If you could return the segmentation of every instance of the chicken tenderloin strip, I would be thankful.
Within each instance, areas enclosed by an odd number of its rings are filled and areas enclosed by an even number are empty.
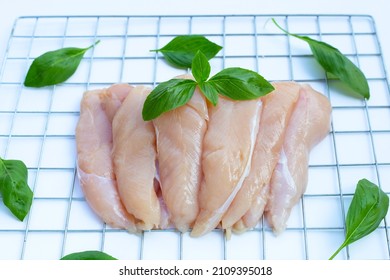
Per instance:
[[[158,191],[158,183],[156,183],[156,138],[153,124],[149,121],[147,122],[142,119],[142,109],[146,98],[151,91],[148,87],[137,86],[130,92],[117,112],[113,120],[113,149],[112,154],[114,165],[114,170],[116,175],[120,197],[128,212],[133,215],[136,219],[137,228],[141,230],[149,230],[153,228],[158,228],[160,224],[160,204],[156,192],[156,188]]]
[[[152,121],[155,127],[157,142],[157,156],[159,167],[159,175],[163,200],[169,213],[169,218],[172,225],[182,232],[186,232],[193,224],[199,212],[198,196],[201,178],[201,160],[203,140],[207,127],[208,113],[207,102],[197,87],[192,97],[188,103],[171,111],[165,113]],[[189,75],[184,75],[177,78],[194,79]]]
[[[279,234],[285,229],[287,220],[294,205],[296,205],[306,188],[308,179],[308,172],[309,154],[312,148],[316,145],[329,133],[330,125],[331,106],[329,100],[323,95],[307,85],[302,85],[299,98],[287,128],[285,139],[280,155],[279,161],[273,173],[270,184],[270,194],[265,211],[265,217],[275,233]]]
[[[83,96],[81,103],[80,116],[76,129],[77,161],[77,166],[79,181],[87,202],[97,215],[101,217],[103,221],[112,227],[125,229],[131,232],[137,232],[135,224],[134,217],[126,211],[119,197],[115,175],[113,169],[113,164],[111,156],[112,148],[112,118],[128,93],[132,90],[131,86],[124,84],[118,84],[106,89],[100,90],[86,91]]]
[[[200,211],[190,236],[200,236],[216,228],[241,187],[245,178],[249,173],[251,164],[251,160],[259,125],[259,121],[261,110],[261,99],[245,101],[234,101],[220,96],[217,106],[210,108],[210,117],[209,126],[205,136],[203,144],[202,163],[203,177],[199,195]]]
[[[257,215],[261,216],[267,200],[269,191],[268,185],[274,169],[278,161],[281,148],[284,141],[284,136],[287,124],[299,95],[300,86],[296,83],[292,82],[279,82],[273,84],[275,90],[262,98],[263,105],[260,122],[252,159],[251,168],[248,176],[244,181],[242,186],[222,219],[222,228],[226,230],[227,236],[229,238],[229,232],[235,223],[239,221],[251,207],[254,198],[259,199],[262,203],[262,209],[258,209]]]

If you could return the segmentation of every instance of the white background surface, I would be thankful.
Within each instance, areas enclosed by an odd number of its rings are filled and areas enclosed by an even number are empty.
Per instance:
[[[386,36],[388,27],[390,26],[390,19],[386,10],[389,6],[389,2],[385,0],[372,0],[368,1],[362,0],[300,0],[296,1],[282,0],[265,1],[261,0],[240,1],[230,0],[165,0],[163,1],[143,0],[35,0],[0,0],[0,66],[2,61],[11,29],[15,19],[20,16],[29,15],[123,15],[159,15],[182,14],[186,15],[197,14],[273,14],[277,13],[286,14],[367,14],[373,16],[377,26],[378,36],[382,46],[382,50],[387,70],[389,69],[390,61],[390,36]]]

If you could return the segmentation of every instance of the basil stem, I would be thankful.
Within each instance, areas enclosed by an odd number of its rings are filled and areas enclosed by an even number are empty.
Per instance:
[[[342,244],[330,258],[331,261],[344,247],[368,235],[376,229],[387,214],[389,206],[389,197],[377,186],[368,180],[367,179],[363,179],[358,182],[355,193],[348,210],[346,218],[346,235],[345,240]]]
[[[73,75],[77,69],[85,53],[100,42],[99,40],[92,45],[86,48],[77,48],[69,47],[47,52],[35,59],[31,65],[25,78],[24,85],[28,87],[41,87],[59,84],[65,81]]]
[[[200,51],[205,55],[208,60],[214,57],[222,48],[222,47],[210,41],[203,36],[199,35],[184,35],[176,37],[163,47],[159,49],[150,51],[161,52],[166,60],[173,66],[178,68],[182,68],[186,69],[191,67],[193,59],[198,51]]]
[[[368,100],[370,96],[370,89],[366,78],[363,72],[351,61],[336,48],[324,42],[314,40],[306,36],[299,36],[299,35],[290,33],[282,28],[273,18],[272,20],[275,25],[286,34],[302,40],[308,43],[310,47],[314,57],[317,61],[324,69],[327,72],[344,83],[355,92]]]
[[[3,198],[3,201],[6,207],[22,222],[29,211],[32,203],[33,193],[29,187],[27,183],[28,175],[27,167],[22,161],[16,160],[5,160],[0,158],[0,192]]]
[[[69,254],[61,258],[60,260],[117,260],[117,259],[106,253],[99,251],[81,251],[83,252],[78,252]]]

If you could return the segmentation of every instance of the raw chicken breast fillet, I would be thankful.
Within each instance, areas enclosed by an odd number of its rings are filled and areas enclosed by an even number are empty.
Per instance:
[[[137,86],[128,95],[114,117],[112,126],[113,136],[113,148],[112,155],[114,166],[114,170],[116,175],[120,197],[127,211],[137,219],[136,223],[139,230],[148,230],[159,227],[160,222],[160,204],[156,192],[159,188],[157,182],[155,182],[157,173],[156,168],[156,138],[154,128],[152,122],[145,122],[142,118],[142,109],[145,100],[151,89],[141,86]]]
[[[209,126],[204,139],[203,146],[202,163],[203,177],[199,194],[200,212],[197,218],[191,234],[193,236],[200,236],[214,229],[220,222],[223,215],[227,210],[241,187],[245,178],[248,174],[251,164],[251,160],[259,125],[259,121],[261,110],[261,103],[260,99],[247,101],[234,101],[221,97],[220,98],[217,106],[210,108],[210,117]]]
[[[281,148],[284,140],[284,136],[287,125],[299,95],[300,85],[293,82],[279,82],[273,84],[275,90],[262,98],[263,105],[258,133],[253,153],[251,168],[248,176],[244,181],[242,186],[222,219],[222,228],[226,229],[227,237],[230,237],[230,230],[234,224],[238,222],[253,205],[254,198],[258,200],[262,208],[256,210],[256,217],[255,225],[262,214],[268,197],[269,189],[268,185],[274,169],[278,161]],[[255,226],[251,224],[245,227],[250,227]]]
[[[303,85],[300,92],[300,96],[287,128],[285,139],[280,156],[279,161],[272,175],[270,189],[270,196],[266,206],[265,215],[266,218],[276,234],[281,232],[285,229],[287,220],[290,214],[292,207],[297,203],[307,187],[309,154],[310,150],[324,138],[329,133],[330,127],[330,122],[331,106],[327,98],[314,90],[309,85]]]
[[[118,84],[107,89],[90,91],[85,92],[81,101],[80,116],[76,129],[77,159],[77,166],[80,183],[87,202],[97,215],[101,217],[103,221],[112,227],[126,229],[131,232],[136,232],[136,227],[134,221],[134,217],[126,211],[119,197],[113,166],[111,155],[112,147],[112,118],[132,87],[125,84]]]
[[[163,199],[168,210],[171,223],[179,230],[183,232],[187,231],[193,224],[198,214],[199,209],[198,200],[198,196],[201,177],[201,159],[203,138],[207,128],[208,112],[207,103],[197,87],[189,103],[166,113],[153,120],[157,138],[157,154],[159,169],[159,174]],[[178,77],[179,78],[192,78],[190,75]]]

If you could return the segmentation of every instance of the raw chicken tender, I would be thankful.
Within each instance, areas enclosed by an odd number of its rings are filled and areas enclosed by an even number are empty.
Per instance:
[[[136,232],[136,227],[134,221],[134,217],[126,211],[119,197],[113,166],[111,155],[112,147],[112,118],[132,87],[125,84],[115,85],[107,89],[90,91],[85,92],[81,101],[80,116],[76,129],[77,159],[77,166],[80,183],[87,202],[97,215],[101,217],[104,222],[113,227],[126,229],[131,232]]]
[[[159,227],[160,222],[160,204],[156,192],[156,188],[158,191],[158,183],[155,182],[157,173],[156,168],[156,138],[154,128],[152,122],[145,122],[142,118],[142,109],[145,100],[151,89],[141,86],[137,86],[130,92],[117,112],[113,120],[113,149],[112,154],[114,165],[114,170],[116,175],[120,197],[128,212],[133,215],[137,220],[137,227],[142,230],[148,230]]]
[[[270,196],[266,206],[265,215],[266,218],[276,234],[280,233],[285,229],[287,220],[290,214],[292,207],[297,203],[307,187],[309,154],[310,150],[324,138],[329,133],[331,108],[329,101],[326,97],[312,89],[309,85],[305,85],[301,87],[299,99],[289,122],[286,133],[285,140],[283,145],[278,163],[272,175],[270,189]]]
[[[253,227],[262,215],[268,197],[269,189],[268,185],[274,169],[278,161],[280,152],[284,139],[286,127],[299,95],[300,85],[293,82],[279,82],[273,84],[275,90],[262,98],[263,105],[260,122],[259,130],[254,148],[250,172],[226,213],[223,217],[222,222],[222,228],[227,229],[227,236],[230,236],[230,230],[234,224],[240,220],[247,212],[253,210],[254,204],[259,204],[260,207],[256,207],[256,216],[254,224],[245,225],[248,227]]]
[[[236,101],[220,96],[218,106],[211,106],[197,87],[189,103],[165,113],[152,121],[144,121],[142,117],[143,104],[151,90],[142,86],[135,87],[125,84],[116,84],[107,89],[85,92],[81,102],[80,118],[76,128],[77,166],[79,180],[87,202],[98,216],[106,223],[115,228],[122,228],[132,232],[173,227],[184,233],[192,227],[191,236],[201,236],[221,225],[229,238],[231,231],[240,232],[255,226],[263,214],[276,233],[283,231],[292,208],[299,200],[307,186],[309,151],[329,133],[331,107],[327,98],[307,85],[300,85],[294,82],[276,82],[272,93],[254,100]],[[189,74],[177,78],[194,79]]]
[[[199,212],[198,197],[201,175],[201,159],[203,138],[207,128],[208,113],[207,104],[204,98],[197,87],[191,100],[185,105],[165,113],[152,121],[155,127],[157,139],[157,154],[162,195],[170,216],[170,220],[175,227],[182,232],[187,231],[193,224]],[[193,78],[188,76],[178,78]]]
[[[250,168],[252,155],[258,130],[261,107],[261,103],[260,99],[247,101],[234,101],[221,97],[220,98],[217,106],[210,108],[210,117],[209,126],[204,139],[203,146],[202,162],[203,176],[199,196],[200,212],[197,218],[191,234],[193,236],[200,236],[214,229],[220,222],[223,215],[227,210],[241,187],[245,178],[248,174]]]

